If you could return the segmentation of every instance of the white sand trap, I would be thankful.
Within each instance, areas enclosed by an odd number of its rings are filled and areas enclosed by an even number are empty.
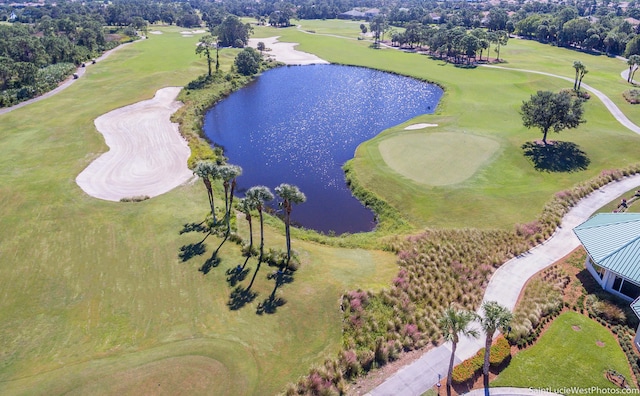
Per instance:
[[[437,127],[438,125],[439,124],[420,123],[418,124],[416,124],[410,125],[404,128],[406,130],[414,130],[426,128],[431,127]]]
[[[151,31],[149,32],[150,34],[159,35],[163,34],[163,32],[159,31]]]
[[[118,201],[122,198],[146,195],[150,197],[162,194],[186,182],[192,177],[192,173],[186,165],[190,152],[187,142],[179,134],[178,125],[170,122],[170,116],[183,105],[175,99],[180,91],[181,87],[169,87],[158,90],[153,99],[143,101],[112,111],[97,118],[94,122],[98,131],[104,135],[105,141],[110,150],[99,157],[77,176],[76,182],[88,195],[105,200]]]
[[[248,45],[256,49],[259,42],[263,42],[269,51],[262,52],[266,56],[270,56],[274,57],[276,61],[282,62],[289,65],[329,64],[330,63],[312,54],[296,50],[293,48],[299,44],[295,43],[278,42],[278,37],[271,37],[267,38],[255,38],[249,39]]]
[[[193,37],[193,35],[191,34],[182,34],[182,37]]]
[[[197,29],[199,30],[195,30],[190,33],[196,34],[199,34],[206,33],[206,31],[201,29]]]

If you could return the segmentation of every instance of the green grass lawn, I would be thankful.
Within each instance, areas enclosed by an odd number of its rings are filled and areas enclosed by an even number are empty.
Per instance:
[[[272,315],[255,315],[256,303],[267,297],[274,285],[264,277],[271,269],[263,267],[255,282],[256,300],[242,309],[232,312],[227,305],[232,288],[226,281],[225,271],[241,262],[238,247],[229,242],[222,247],[220,264],[204,276],[198,269],[220,242],[209,237],[206,252],[183,262],[178,256],[181,247],[201,240],[202,234],[179,234],[184,223],[202,221],[207,209],[206,194],[201,184],[187,185],[142,203],[113,203],[87,197],[75,183],[75,177],[107,147],[92,123],[95,118],[118,107],[151,98],[157,89],[167,86],[182,86],[206,70],[205,60],[194,54],[197,37],[182,37],[181,28],[152,26],[164,33],[122,48],[106,60],[89,66],[85,76],[57,96],[0,116],[0,390],[0,394],[68,393],[83,394],[118,393],[146,394],[158,388],[171,393],[185,388],[195,394],[273,394],[339,349],[341,338],[340,294],[349,289],[379,289],[390,283],[397,270],[394,255],[378,251],[331,247],[293,240],[303,262],[294,282],[277,291],[288,302]],[[256,28],[256,37],[282,36],[281,40],[300,43],[299,48],[334,62],[372,67],[438,82],[447,90],[435,115],[419,116],[361,145],[353,164],[361,182],[400,210],[415,226],[468,227],[511,227],[513,223],[533,220],[553,193],[597,174],[602,169],[624,166],[639,159],[640,138],[620,127],[596,99],[587,103],[587,123],[577,131],[564,132],[559,138],[577,142],[593,161],[587,171],[564,174],[536,173],[518,149],[523,142],[539,138],[539,132],[523,129],[518,113],[519,104],[537,89],[559,89],[571,85],[561,80],[513,71],[456,68],[425,56],[390,50],[372,50],[366,41],[301,32],[296,29]],[[497,148],[484,148],[487,158],[477,163],[458,157],[455,144],[429,149],[440,158],[453,157],[469,172],[454,185],[434,186],[433,180],[402,177],[381,158],[380,144],[404,133],[404,127],[417,122],[439,123],[438,131],[424,130],[419,139],[435,139],[430,134],[443,133],[454,138],[468,134],[497,143]],[[565,65],[561,56],[571,58],[574,52],[547,57],[540,54],[558,50],[531,42],[511,43],[501,51],[509,66],[573,73],[570,62]],[[624,62],[600,57],[583,61],[591,71],[584,81],[606,92],[617,90],[613,71]],[[300,21],[304,29],[357,38],[360,25],[339,21]],[[267,227],[267,247],[284,247],[283,230]],[[235,51],[222,50],[223,70],[228,70]],[[406,163],[399,162],[394,168],[406,173]],[[246,225],[240,222],[240,231],[246,234]]]
[[[550,388],[555,389],[574,387],[588,388],[592,387],[611,388],[616,387],[604,377],[605,370],[613,369],[624,375],[628,382],[632,384],[630,370],[625,355],[612,334],[602,325],[580,314],[573,312],[567,312],[557,317],[547,330],[532,347],[517,354],[508,365],[490,385],[496,387]],[[605,344],[600,347],[597,342]]]
[[[568,140],[579,145],[591,161],[587,170],[568,173],[537,172],[523,154],[521,147],[524,142],[540,139],[541,132],[524,128],[519,112],[520,105],[538,90],[558,90],[572,87],[573,83],[556,78],[516,71],[483,68],[463,69],[419,54],[387,49],[376,50],[369,47],[369,42],[300,32],[297,28],[277,29],[264,27],[255,29],[260,37],[279,35],[282,41],[300,42],[298,49],[312,53],[332,62],[372,67],[437,82],[445,88],[445,93],[435,114],[421,116],[385,131],[376,137],[360,145],[353,160],[354,173],[363,185],[400,210],[407,220],[417,227],[447,227],[511,228],[513,224],[533,221],[554,193],[597,175],[603,169],[619,168],[640,161],[640,137],[621,126],[597,99],[593,98],[585,104],[586,123],[578,129],[550,135],[550,139]],[[462,178],[456,185],[436,186],[405,177],[394,169],[411,167],[411,156],[400,158],[391,167],[383,160],[380,145],[394,135],[402,136],[405,126],[420,122],[439,124],[438,131],[456,134],[470,134],[491,139],[499,144],[497,152],[468,178]],[[634,108],[624,105],[621,94],[627,87],[619,74],[627,65],[620,60],[599,56],[590,56],[573,51],[546,46],[530,41],[512,39],[500,52],[506,67],[547,71],[570,77],[574,74],[573,59],[581,60],[591,70],[583,82],[611,95],[630,118],[634,119]],[[447,158],[458,164],[468,161],[455,150],[456,144],[449,144],[449,148],[435,147],[424,151],[424,155]],[[308,21],[300,21],[301,29],[306,29]],[[427,135],[435,133],[428,128],[421,132]],[[321,21],[312,21],[310,26],[316,26]],[[475,169],[476,164],[462,167]]]
[[[293,282],[282,287],[276,294],[288,300],[274,315],[256,315],[256,306],[270,294],[274,283],[265,277],[272,269],[264,265],[255,281],[256,301],[234,312],[227,307],[232,287],[227,283],[225,271],[243,261],[238,246],[228,241],[221,249],[221,263],[206,275],[197,270],[221,242],[209,237],[206,252],[183,262],[179,257],[180,247],[200,241],[202,234],[180,233],[184,223],[203,221],[208,206],[205,189],[199,182],[140,203],[113,203],[90,198],[75,183],[75,178],[96,156],[108,149],[92,122],[97,116],[122,106],[152,97],[157,89],[167,86],[181,86],[206,70],[206,61],[195,54],[196,37],[182,37],[180,28],[152,27],[163,35],[150,35],[149,39],[124,47],[105,60],[89,66],[86,74],[69,88],[54,97],[0,116],[0,381],[0,394],[149,394],[161,389],[169,394],[186,391],[195,394],[273,394],[339,349],[341,341],[340,294],[356,287],[377,289],[389,283],[397,271],[394,255],[377,251],[341,249],[294,241],[303,263]],[[283,230],[268,228],[267,247],[284,247]],[[228,67],[229,53],[223,50],[224,67]]]

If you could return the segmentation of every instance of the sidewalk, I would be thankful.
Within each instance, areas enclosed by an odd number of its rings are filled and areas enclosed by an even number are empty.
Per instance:
[[[572,231],[574,227],[585,221],[598,209],[628,191],[640,186],[640,174],[606,185],[583,199],[564,216],[561,225],[550,239],[502,265],[493,275],[487,287],[483,301],[497,301],[510,309],[514,308],[519,295],[527,280],[536,273],[557,261],[579,246],[579,241]],[[440,377],[444,378],[447,373],[451,351],[451,343],[446,343],[429,351],[413,363],[402,368],[378,387],[370,391],[367,396],[402,396],[419,395],[434,387]],[[477,339],[462,337],[458,345],[455,360],[456,364],[472,356],[484,346],[484,334],[480,331],[481,336]]]

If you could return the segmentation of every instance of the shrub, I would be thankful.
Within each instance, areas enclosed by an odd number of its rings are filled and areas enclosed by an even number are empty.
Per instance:
[[[631,103],[632,104],[636,104],[640,103],[640,90],[638,89],[633,89],[623,92],[623,96],[627,102]]]
[[[482,369],[483,365],[484,347],[477,354],[470,358],[455,366],[452,374],[452,382],[459,384],[465,383],[475,378]]]
[[[499,336],[496,340],[494,344],[491,348],[490,359],[490,365],[494,367],[498,367],[509,360],[511,357],[511,347],[507,339],[503,336]]]

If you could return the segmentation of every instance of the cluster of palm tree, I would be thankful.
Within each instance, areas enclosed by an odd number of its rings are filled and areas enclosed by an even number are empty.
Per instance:
[[[212,221],[210,228],[214,229],[224,224],[225,229],[225,237],[228,237],[231,231],[231,215],[236,185],[236,178],[242,174],[242,168],[236,165],[228,164],[221,164],[211,161],[199,161],[194,168],[194,174],[201,178],[207,191]],[[244,214],[249,226],[249,242],[247,258],[251,256],[253,251],[253,240],[252,211],[257,211],[260,219],[260,236],[258,269],[264,258],[264,220],[263,215],[266,203],[273,200],[275,196],[267,186],[255,186],[248,189],[244,198],[240,199],[237,205],[237,209]],[[293,205],[305,202],[307,197],[294,185],[283,183],[274,189],[281,200],[280,204],[284,211],[285,234],[287,247],[285,269],[289,268],[291,257],[290,217]],[[225,206],[224,219],[219,220],[216,215],[213,186],[214,181],[221,181],[224,189]]]
[[[629,71],[627,79],[627,82],[629,82],[633,84],[634,75],[637,70],[640,66],[640,55],[632,55],[628,57],[627,64],[629,67]]]
[[[507,331],[512,318],[512,313],[505,307],[494,301],[488,301],[482,304],[481,316],[471,311],[463,310],[450,306],[445,309],[439,321],[439,326],[444,336],[445,341],[452,343],[452,351],[448,371],[446,387],[448,396],[451,396],[452,376],[456,349],[461,335],[468,337],[478,338],[480,334],[477,327],[473,327],[473,323],[478,321],[482,330],[486,336],[485,343],[485,351],[483,369],[483,378],[485,391],[485,395],[488,395],[489,383],[490,350],[495,332],[499,330],[503,332]]]
[[[575,92],[580,91],[582,81],[584,77],[588,72],[588,71],[585,65],[580,61],[574,61],[573,63],[573,67],[575,70],[575,74],[574,86],[573,88]]]

